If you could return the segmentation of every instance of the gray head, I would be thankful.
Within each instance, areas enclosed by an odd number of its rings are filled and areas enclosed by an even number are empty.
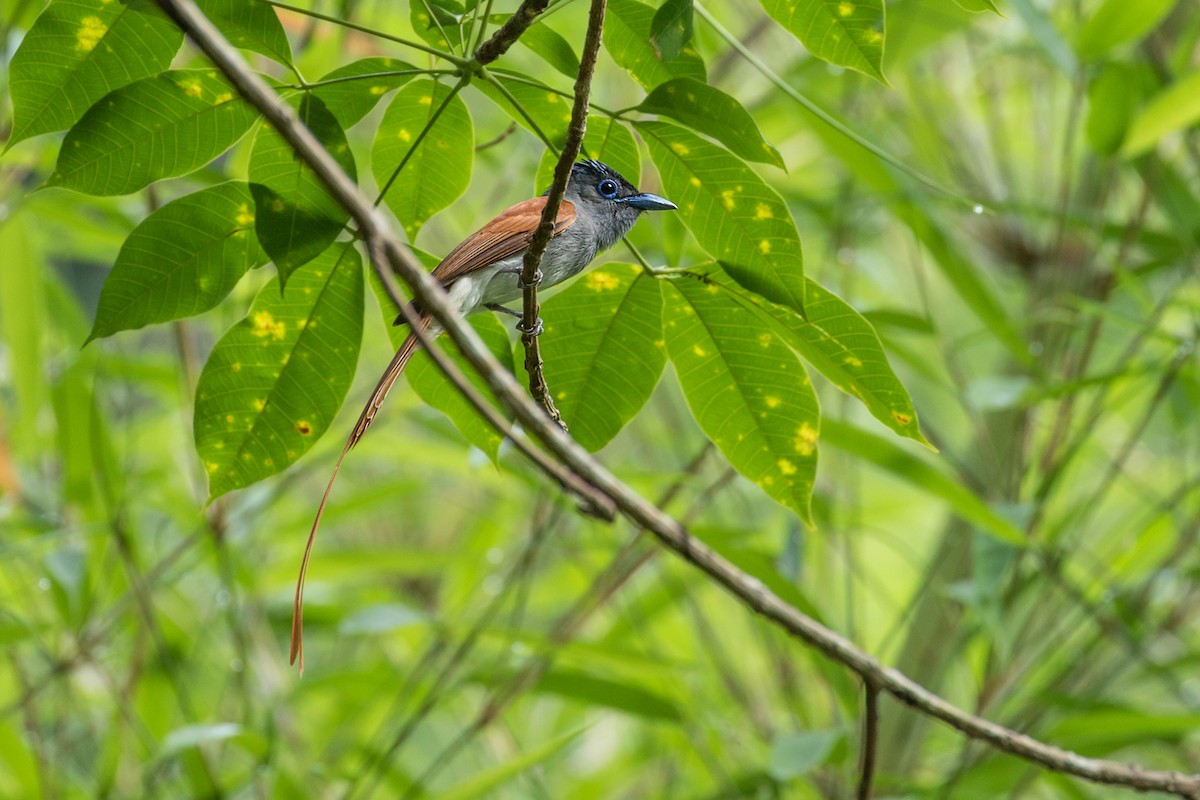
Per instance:
[[[599,241],[599,249],[605,249],[627,234],[643,210],[673,210],[678,206],[659,196],[640,192],[614,169],[598,161],[587,160],[574,164],[565,197],[575,205],[577,213],[588,221]]]

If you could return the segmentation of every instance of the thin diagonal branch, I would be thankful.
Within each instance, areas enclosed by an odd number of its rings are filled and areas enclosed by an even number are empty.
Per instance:
[[[485,42],[477,49],[474,55],[475,61],[482,65],[491,63],[505,53],[536,20],[549,4],[549,0],[525,0],[516,12]]]
[[[537,287],[540,277],[538,267],[553,235],[555,224],[575,162],[579,155],[586,130],[591,85],[600,47],[607,2],[603,0],[592,0],[583,52],[574,90],[574,103],[566,138],[555,168],[554,177],[539,225],[524,256],[522,276],[523,290],[522,342],[525,352],[525,364],[531,395],[554,421],[566,429],[560,414],[554,404],[544,375],[538,335],[540,307],[537,298]]]
[[[285,102],[247,66],[241,55],[217,30],[191,0],[157,0],[240,92],[283,136],[370,240],[377,241],[389,264],[401,275],[425,310],[432,315],[501,400],[566,469],[574,473],[634,523],[651,531],[662,543],[761,616],[920,713],[939,720],[963,734],[1045,768],[1098,783],[1167,793],[1192,800],[1200,800],[1200,776],[1173,771],[1151,770],[1107,760],[1089,758],[1053,746],[960,709],[897,670],[885,666],[850,641],[807,616],[694,537],[682,525],[621,482],[575,442],[537,407],[450,304],[445,292],[389,230],[385,219],[370,203]],[[400,295],[389,270],[380,270],[380,277],[397,299]]]

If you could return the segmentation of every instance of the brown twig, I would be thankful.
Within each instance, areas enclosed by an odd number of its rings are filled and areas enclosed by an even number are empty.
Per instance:
[[[634,523],[649,530],[662,543],[760,615],[920,713],[938,720],[966,735],[1035,764],[1090,781],[1200,800],[1200,776],[1173,771],[1151,770],[1107,760],[1089,758],[1053,746],[960,709],[897,670],[888,668],[844,637],[799,611],[691,535],[682,525],[624,484],[577,444],[536,406],[449,302],[446,293],[390,231],[386,221],[301,122],[291,108],[255,73],[191,0],[157,0],[241,93],[283,136],[341,206],[347,210],[364,235],[379,243],[391,266],[398,271],[422,305],[438,322],[499,398],[512,410],[524,427],[546,445],[565,469],[574,473]],[[390,271],[380,269],[380,276],[396,300],[400,296]]]
[[[857,800],[871,800],[873,783],[877,757],[879,720],[878,705],[879,688],[869,681],[864,684],[865,703],[864,707],[862,748],[859,784],[857,794]]]
[[[486,41],[475,52],[475,61],[482,65],[490,64],[506,52],[533,23],[549,4],[549,0],[525,0],[516,12]]]
[[[557,217],[575,161],[579,156],[586,128],[591,85],[600,46],[607,2],[603,0],[592,0],[585,42],[574,90],[574,103],[565,142],[555,167],[554,177],[539,225],[524,256],[522,276],[523,290],[522,342],[525,352],[525,363],[531,395],[554,421],[566,431],[566,426],[553,402],[544,374],[539,342],[540,308],[537,298],[537,287],[540,277],[538,267],[553,234]]]

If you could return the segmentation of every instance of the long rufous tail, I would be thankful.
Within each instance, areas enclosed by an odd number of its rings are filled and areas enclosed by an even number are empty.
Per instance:
[[[381,377],[369,401],[364,407],[348,440],[340,453],[317,510],[306,545],[298,577],[294,602],[291,634],[290,663],[295,664],[299,659],[299,672],[303,674],[303,594],[306,575],[317,531],[334,483],[346,454],[360,441],[381,407],[388,393],[420,345],[415,333],[411,333],[401,345]],[[422,331],[428,330],[432,321],[430,317],[423,317],[419,323]]]

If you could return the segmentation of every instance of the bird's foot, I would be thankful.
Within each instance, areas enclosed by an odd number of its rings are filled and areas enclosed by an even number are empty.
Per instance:
[[[494,312],[501,313],[518,318],[523,318],[523,312],[508,308],[499,304],[486,304],[485,307]]]
[[[518,322],[515,327],[518,332],[525,336],[537,337],[541,335],[544,331],[542,320],[539,318],[535,320],[533,328],[529,330],[525,325],[523,320]]]
[[[515,274],[517,277],[517,284],[518,288],[523,290],[526,286],[523,276],[523,268],[507,268],[499,272]],[[535,271],[534,278],[532,285],[536,287],[542,282],[543,275],[540,269]]]

